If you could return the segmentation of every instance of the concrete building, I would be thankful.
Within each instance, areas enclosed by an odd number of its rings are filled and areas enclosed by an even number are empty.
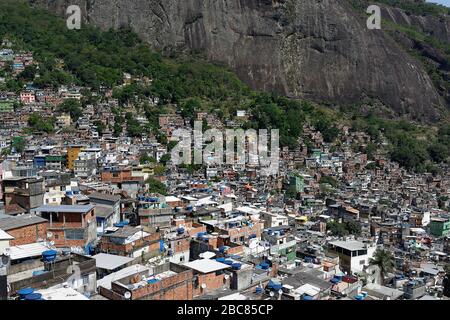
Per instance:
[[[369,259],[372,258],[376,249],[376,246],[372,246],[358,241],[333,241],[328,243],[328,248],[327,255],[338,256],[341,269],[351,274],[363,271],[364,267],[369,264]]]
[[[40,216],[48,221],[47,230],[49,233],[47,238],[51,241],[53,241],[56,247],[80,247],[85,249],[96,240],[97,235],[95,214],[93,205],[61,205],[59,206],[45,205],[32,210],[32,213]]]

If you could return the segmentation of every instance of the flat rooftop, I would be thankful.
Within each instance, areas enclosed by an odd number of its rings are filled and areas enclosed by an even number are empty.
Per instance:
[[[199,259],[194,261],[186,263],[182,266],[192,269],[201,273],[209,273],[225,269],[230,268],[230,266],[226,264],[221,263],[211,259]]]
[[[72,288],[68,287],[63,287],[59,288],[52,288],[35,291],[38,293],[42,294],[42,298],[45,300],[90,300],[90,299],[78,292]]]
[[[50,212],[71,213],[80,213],[84,214],[88,212],[94,208],[96,206],[92,205],[46,205],[30,210],[33,212]]]
[[[353,251],[362,250],[366,249],[365,244],[359,241],[352,240],[350,241],[335,241],[329,242],[329,244],[334,246],[342,248],[348,250]]]
[[[113,270],[125,265],[130,262],[134,260],[133,258],[125,257],[117,255],[103,253],[99,253],[99,254],[93,256],[93,257],[96,261],[96,267],[99,268],[107,270]]]

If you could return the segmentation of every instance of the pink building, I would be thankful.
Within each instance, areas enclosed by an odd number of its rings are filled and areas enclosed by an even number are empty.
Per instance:
[[[20,93],[20,99],[23,104],[30,104],[35,102],[35,94],[33,92],[25,91]]]

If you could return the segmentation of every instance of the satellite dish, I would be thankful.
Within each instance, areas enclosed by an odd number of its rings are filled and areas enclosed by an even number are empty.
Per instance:
[[[269,294],[272,298],[275,294],[272,290]]]
[[[282,289],[281,289],[278,291],[279,295],[282,295],[283,293]]]
[[[5,255],[2,255],[1,257],[1,261],[0,265],[3,266],[5,266],[9,264],[9,258],[10,260],[9,256]]]
[[[124,296],[126,299],[130,299],[131,297],[131,293],[128,291],[127,290],[124,294]]]
[[[135,246],[135,242],[134,241],[130,244],[133,246]]]
[[[229,277],[229,275],[225,275],[224,278],[227,280]]]
[[[51,232],[47,232],[47,238],[51,238],[53,235],[53,233]]]
[[[208,286],[204,283],[202,285],[201,283],[201,288],[204,289]]]

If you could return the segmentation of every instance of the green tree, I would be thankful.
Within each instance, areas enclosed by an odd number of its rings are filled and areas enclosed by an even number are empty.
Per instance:
[[[142,128],[140,124],[137,120],[132,117],[127,117],[127,131],[130,137],[141,137],[142,135]]]
[[[100,136],[101,136],[106,128],[106,127],[103,123],[102,121],[97,120],[93,122],[93,123],[96,128],[96,130]]]
[[[171,158],[171,155],[169,154],[163,154],[165,155],[161,156],[160,161],[160,163],[162,163],[165,167],[170,160]]]
[[[369,260],[369,265],[374,265],[378,267],[380,271],[381,278],[385,281],[387,274],[393,272],[395,269],[395,263],[394,256],[388,251],[384,249],[377,249],[374,255],[374,257]]]
[[[183,118],[189,118],[193,120],[194,120],[196,112],[200,111],[201,107],[201,104],[199,100],[194,98],[191,98],[181,104],[181,114]]]
[[[337,180],[334,178],[330,176],[323,176],[319,179],[319,183],[322,184],[329,184],[333,187],[335,188],[338,187],[339,184]]]
[[[345,227],[349,234],[356,235],[360,235],[361,233],[361,227],[360,223],[359,223],[355,221],[349,221],[345,223]]]
[[[148,178],[150,179],[147,179],[146,183],[148,186],[148,191],[151,193],[156,193],[164,195],[168,194],[167,193],[167,187],[162,183],[160,181],[153,178]]]
[[[331,222],[327,222],[327,231],[330,231],[332,235],[336,236],[341,237],[345,236],[349,234],[348,230],[346,229],[344,224],[332,221]]]
[[[82,109],[81,104],[78,100],[74,99],[65,99],[64,102],[59,105],[58,110],[61,112],[68,113],[74,121],[76,121],[81,117],[82,113]]]
[[[142,153],[140,157],[140,164],[144,164],[155,163],[156,161],[156,159],[155,158],[150,156],[146,153]]]
[[[42,131],[48,133],[49,133],[53,132],[54,128],[54,123],[55,121],[53,117],[45,118],[38,113],[33,113],[29,116],[28,120],[28,124],[34,132],[35,131]]]
[[[22,153],[24,150],[26,145],[26,141],[24,137],[18,136],[12,139],[11,147],[18,153]]]

